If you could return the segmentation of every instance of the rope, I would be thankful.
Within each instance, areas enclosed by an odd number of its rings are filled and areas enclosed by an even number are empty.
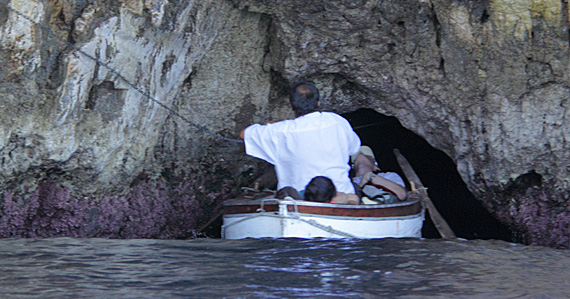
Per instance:
[[[273,212],[267,212],[263,209],[263,205],[264,201],[263,200],[260,209],[258,209],[259,213],[248,216],[227,225],[222,225],[222,238],[225,238],[225,232],[227,228],[246,221],[259,217],[268,217],[284,219],[295,219],[306,223],[317,228],[330,233],[342,236],[349,238],[358,238],[358,237],[349,233],[341,231],[325,225],[319,223],[313,219],[309,220],[303,219],[297,212],[293,214],[284,215],[276,214]],[[295,207],[297,203],[293,200]]]
[[[222,225],[222,238],[225,238],[225,231],[227,228],[245,221],[250,220],[254,218],[261,217],[268,217],[284,219],[296,219],[309,224],[310,225],[330,233],[335,234],[349,238],[358,238],[357,236],[335,229],[330,226],[327,226],[319,223],[314,220],[307,220],[300,217],[298,215],[294,216],[289,216],[277,215],[270,212],[260,212],[260,213],[249,216],[227,225]]]
[[[349,233],[334,229],[330,226],[327,226],[319,223],[313,219],[309,220],[308,220],[301,218],[298,209],[298,201],[289,196],[285,198],[288,199],[292,201],[294,205],[294,216],[290,217],[302,221],[327,232],[343,236],[350,238],[357,238],[357,237]]]
[[[205,128],[189,120],[178,112],[152,97],[152,96],[128,80],[121,74],[106,63],[87,53],[70,42],[60,39],[48,28],[36,22],[32,19],[0,0],[0,5],[15,13],[25,19],[34,24],[47,33],[48,38],[52,38],[60,43],[63,43],[71,47],[79,53],[92,60],[105,68],[115,75],[121,80],[139,93],[153,102],[181,119],[188,124],[209,135],[226,141],[238,143],[243,143],[244,140],[228,138],[212,132]]]

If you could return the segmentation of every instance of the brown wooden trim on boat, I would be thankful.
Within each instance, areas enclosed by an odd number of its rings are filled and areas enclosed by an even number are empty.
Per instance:
[[[420,201],[417,201],[405,202],[397,204],[377,205],[351,205],[329,204],[303,204],[303,202],[297,202],[297,208],[299,213],[307,214],[333,216],[354,217],[397,217],[417,215],[423,210]],[[246,201],[229,201],[224,204],[224,215],[256,213],[261,206],[261,201],[253,201],[250,203]],[[267,212],[275,212],[279,210],[277,201],[268,201],[263,203],[263,210]],[[289,212],[295,212],[295,204],[292,202],[287,204],[287,208]]]
[[[358,217],[388,217],[407,216],[419,214],[421,211],[421,204],[419,203],[416,205],[393,206],[371,209],[355,209],[335,207],[300,206],[298,208],[299,213],[310,214],[335,216]],[[294,212],[294,206],[290,205],[288,207],[288,211]]]
[[[251,203],[253,204],[243,205],[232,205],[226,206],[225,204],[223,208],[224,214],[239,214],[256,213],[260,212],[257,210],[261,208],[259,203]],[[267,212],[275,212],[279,210],[278,205],[275,203],[268,203],[264,204],[264,211]]]

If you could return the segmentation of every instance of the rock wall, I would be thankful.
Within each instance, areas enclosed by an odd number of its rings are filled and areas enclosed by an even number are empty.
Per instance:
[[[3,196],[0,236],[66,236],[154,237],[167,238],[186,236],[219,210],[221,201],[234,196],[239,189],[241,170],[245,173],[245,180],[255,177],[256,160],[244,158],[248,164],[232,157],[245,156],[239,143],[225,144],[196,129],[196,125],[207,126],[212,132],[235,137],[233,115],[241,110],[239,103],[247,99],[251,105],[268,100],[270,77],[259,71],[259,61],[263,56],[268,21],[266,17],[244,13],[224,1],[183,1],[176,3],[161,1],[12,1],[0,8],[0,61],[3,67],[0,71],[3,116],[0,121],[0,185]],[[228,55],[232,42],[250,43],[249,50],[240,48]],[[246,86],[247,81],[253,87],[235,92],[231,90]],[[252,69],[248,75],[241,74],[245,65]],[[243,168],[233,168],[236,164],[247,165]],[[173,115],[183,116],[190,124]],[[216,150],[225,154],[215,157]]]
[[[296,1],[256,0],[194,1],[129,0],[119,1],[47,1],[13,0],[8,3],[37,24],[0,5],[0,93],[3,97],[0,124],[0,181],[5,201],[17,198],[22,206],[35,200],[38,190],[65,190],[67,198],[84,198],[91,211],[99,210],[105,198],[127,200],[122,217],[113,228],[102,229],[93,211],[87,219],[93,223],[77,235],[168,237],[183,235],[183,227],[195,228],[218,208],[221,201],[237,191],[238,186],[255,177],[265,165],[245,156],[241,144],[213,138],[178,116],[224,137],[236,138],[238,130],[253,122],[291,117],[286,99],[287,85],[300,78],[314,80],[322,90],[326,110],[345,112],[366,107],[398,118],[400,122],[455,160],[458,170],[472,192],[501,220],[526,236],[528,243],[570,247],[570,223],[567,108],[569,79],[568,64],[569,34],[568,1],[535,0],[505,1],[406,0],[402,1],[310,1],[299,6]],[[178,214],[179,228],[162,220],[144,220],[149,225],[171,233],[123,233],[140,212],[136,207],[163,203],[150,194],[158,190],[174,204],[163,209],[166,216],[177,204],[186,206],[191,218]],[[6,216],[14,211],[3,210],[3,235],[26,235],[24,225]],[[27,219],[40,219],[33,207],[29,209]]]

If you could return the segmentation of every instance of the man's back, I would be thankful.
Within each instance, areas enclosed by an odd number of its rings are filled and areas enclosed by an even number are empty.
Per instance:
[[[290,186],[298,190],[303,190],[308,182],[315,176],[325,176],[330,178],[339,192],[354,193],[354,188],[348,176],[349,166],[347,162],[350,155],[357,153],[360,146],[360,140],[347,121],[339,115],[328,112],[313,112],[292,120],[288,120],[266,125],[253,125],[245,129],[244,136],[247,154],[267,161],[275,165],[278,181],[278,188]]]

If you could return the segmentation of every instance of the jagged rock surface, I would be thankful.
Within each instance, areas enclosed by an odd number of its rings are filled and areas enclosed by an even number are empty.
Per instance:
[[[219,135],[235,138],[240,128],[253,122],[290,117],[285,94],[287,83],[302,78],[314,80],[322,89],[326,109],[344,112],[366,107],[398,118],[400,122],[455,160],[458,170],[472,192],[501,220],[528,236],[530,243],[570,247],[570,222],[568,150],[569,60],[568,6],[565,1],[384,1],[311,1],[297,6],[294,1],[259,0],[193,1],[99,1],[93,4],[81,1],[19,1],[11,1],[12,6],[47,28],[51,33],[0,6],[0,89],[3,116],[0,120],[0,181],[5,199],[25,201],[40,190],[57,190],[52,194],[69,193],[70,198],[122,198],[132,205],[146,195],[135,196],[132,191],[145,183],[148,190],[179,190],[172,194],[160,193],[199,215],[214,209],[223,196],[218,186],[225,185],[224,194],[232,193],[226,179],[246,179],[260,168],[257,162],[246,157],[239,143],[221,141],[187,124],[164,106]],[[104,221],[90,214],[78,235],[157,236],[148,232],[116,234],[119,228],[103,229],[95,224]],[[173,226],[161,218],[146,219],[150,226]],[[4,216],[3,235],[11,235],[9,227],[20,227]],[[30,206],[28,221],[38,220]],[[181,196],[189,191],[198,196],[191,199]],[[136,209],[131,207],[121,217],[129,217]],[[171,237],[178,232],[172,231],[159,237]],[[56,41],[66,40],[78,49]],[[99,65],[84,53],[105,63]],[[196,176],[210,175],[208,182]],[[141,206],[158,204],[147,200]],[[192,182],[190,187],[179,182]]]

